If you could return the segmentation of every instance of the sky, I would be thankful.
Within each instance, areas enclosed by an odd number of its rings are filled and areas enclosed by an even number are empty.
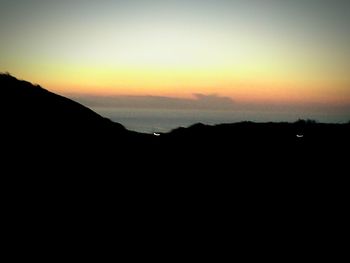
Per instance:
[[[234,102],[255,105],[317,105],[324,108],[337,107],[349,109],[350,101],[350,1],[342,0],[161,0],[59,0],[0,0],[0,71],[9,72],[16,77],[37,83],[52,91],[62,94],[72,94],[76,97],[134,97],[147,99],[151,97],[198,100],[201,96],[225,98]]]

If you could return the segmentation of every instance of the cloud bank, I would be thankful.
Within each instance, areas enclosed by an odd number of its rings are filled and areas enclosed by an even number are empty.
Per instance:
[[[177,109],[220,110],[228,110],[233,109],[235,104],[233,100],[229,97],[225,97],[214,94],[207,95],[205,94],[195,93],[197,94],[193,94],[193,98],[179,98],[156,96],[111,96],[105,97],[101,96],[83,95],[72,98],[89,107],[120,108],[129,108],[162,109]]]

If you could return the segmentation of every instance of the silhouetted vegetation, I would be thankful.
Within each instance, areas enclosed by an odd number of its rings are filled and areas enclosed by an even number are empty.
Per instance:
[[[309,125],[318,123],[318,121],[310,119],[305,119],[307,120],[301,119],[298,120],[294,123],[299,124]]]
[[[120,124],[112,122],[89,109],[73,101],[50,92],[37,85],[33,85],[28,82],[19,80],[8,74],[0,74],[0,82],[2,95],[3,133],[15,143],[32,144],[36,148],[45,147],[49,152],[48,146],[55,143],[58,148],[65,147],[70,153],[72,145],[85,149],[91,149],[90,153],[114,151],[116,158],[124,158],[128,153],[130,158],[137,158],[144,154],[145,159],[153,155],[159,156],[158,152],[162,153],[160,157],[174,155],[178,152],[182,152],[177,159],[188,154],[208,156],[215,159],[219,156],[224,159],[228,156],[239,158],[242,152],[254,157],[263,152],[289,152],[299,147],[301,151],[313,151],[322,146],[343,144],[349,141],[349,126],[337,124],[321,124],[314,120],[299,120],[294,123],[261,123],[245,122],[212,126],[197,124],[187,128],[180,128],[156,138],[155,136],[128,131]],[[106,160],[110,159],[106,153]],[[226,149],[230,152],[227,156]]]
[[[221,225],[227,214],[234,214],[234,220],[226,225],[236,224],[237,217],[243,216],[240,224],[254,226],[257,222],[264,227],[272,222],[274,226],[283,216],[290,217],[296,215],[304,220],[306,214],[317,206],[316,200],[320,200],[322,211],[329,198],[343,192],[333,182],[347,175],[350,124],[324,124],[301,119],[295,123],[261,123],[245,122],[212,126],[198,123],[188,128],[180,128],[159,136],[155,136],[128,131],[123,126],[102,117],[82,105],[24,81],[20,81],[9,75],[1,74],[0,78],[1,100],[1,165],[3,178],[9,182],[3,183],[4,202],[14,210],[21,223],[29,221],[32,214],[41,215],[44,220],[37,221],[40,225],[51,216],[58,220],[58,226],[65,222],[70,225],[75,215],[84,212],[77,223],[91,222],[83,230],[90,230],[90,224],[107,228],[117,226],[130,233],[128,229],[150,229],[152,236],[155,229],[165,230],[169,217],[171,230],[180,221],[187,225],[189,218],[199,212],[203,213],[194,223],[202,222],[203,218],[217,218]],[[320,196],[327,194],[327,198],[323,201]],[[276,220],[265,218],[266,213]],[[338,202],[330,202],[333,208]]]
[[[350,124],[324,124],[311,120],[299,120],[294,123],[262,123],[244,122],[211,126],[198,123],[188,128],[178,128],[169,133],[156,136],[128,131],[122,125],[112,122],[75,102],[24,81],[19,80],[7,74],[0,75],[2,123],[1,136],[2,149],[5,154],[4,163],[16,163],[10,167],[13,172],[24,167],[33,174],[45,174],[45,180],[51,179],[68,185],[86,184],[96,190],[102,183],[104,188],[127,184],[133,188],[123,187],[138,195],[150,191],[165,191],[167,195],[177,188],[210,181],[213,186],[216,179],[238,181],[247,179],[246,174],[252,172],[256,175],[255,180],[268,187],[269,179],[264,174],[278,176],[273,180],[294,180],[303,173],[313,174],[315,167],[329,164],[331,159],[336,159],[339,167],[343,164],[343,150],[349,147]],[[257,193],[261,191],[259,183],[254,189]],[[286,175],[293,172],[294,179]],[[137,174],[137,179],[131,175]],[[304,183],[310,183],[304,178]],[[128,184],[133,181],[132,187]]]

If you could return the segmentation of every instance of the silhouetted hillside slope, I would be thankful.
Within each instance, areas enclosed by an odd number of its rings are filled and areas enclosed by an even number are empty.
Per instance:
[[[77,223],[73,224],[74,232],[77,224],[85,231],[96,225],[107,233],[116,226],[127,232],[126,237],[133,238],[141,233],[145,237],[153,236],[156,231],[164,233],[164,229],[174,231],[170,235],[179,235],[181,239],[196,226],[196,235],[201,236],[210,226],[223,233],[235,226],[242,230],[245,238],[262,231],[261,237],[270,236],[273,228],[279,234],[283,228],[298,237],[306,219],[313,225],[329,210],[333,215],[339,211],[348,191],[346,181],[347,177],[350,124],[321,124],[305,121],[293,123],[256,123],[248,122],[211,126],[198,124],[156,136],[134,133],[100,116],[80,104],[8,75],[0,75],[1,112],[1,161],[5,203],[10,208],[7,214],[14,215],[17,225],[31,225],[31,217],[34,225],[47,220],[51,226],[60,226],[64,229],[70,229],[73,218]],[[316,224],[313,235],[325,226]],[[51,223],[51,217],[59,222]],[[313,216],[314,211],[321,216]]]
[[[236,167],[254,162],[262,165],[273,164],[271,160],[280,160],[274,164],[304,163],[329,158],[336,156],[343,157],[342,150],[349,146],[350,124],[322,124],[310,121],[299,121],[295,123],[259,123],[245,122],[212,126],[197,124],[187,128],[180,128],[158,137],[128,131],[121,125],[102,117],[91,110],[73,101],[45,90],[28,82],[19,80],[7,74],[0,74],[2,129],[3,143],[11,143],[11,149],[16,149],[20,152],[26,151],[33,152],[39,149],[52,155],[58,155],[58,151],[63,151],[67,156],[71,155],[82,162],[88,159],[99,169],[101,163],[111,165],[114,161],[124,165],[129,162],[136,163],[142,163],[143,165],[130,165],[128,169],[135,170],[144,167],[155,172],[160,171],[159,166],[170,167],[175,171],[180,172],[185,165],[194,170],[201,169],[205,165],[224,170],[234,163]]]
[[[19,80],[7,74],[0,74],[1,108],[3,119],[12,123],[12,125],[30,125],[27,130],[36,129],[45,129],[49,128],[62,130],[70,128],[70,132],[75,130],[88,129],[84,132],[89,132],[89,128],[112,126],[122,131],[125,129],[121,125],[114,123],[76,102],[50,92],[40,87],[25,81]],[[11,126],[5,126],[5,128],[11,129]]]
[[[247,122],[217,125],[213,126],[198,124],[188,128],[180,128],[162,136],[164,143],[173,152],[182,153],[176,156],[177,162],[182,163],[187,161],[190,165],[195,165],[200,169],[206,167],[205,171],[210,171],[214,174],[222,174],[231,171],[236,174],[240,171],[257,174],[262,173],[285,175],[291,172],[295,176],[301,176],[305,173],[309,176],[318,174],[317,170],[322,168],[322,172],[331,174],[346,169],[346,150],[350,145],[350,124],[325,124],[308,121],[299,121],[294,123],[257,123]]]
[[[120,124],[112,122],[80,104],[25,81],[19,80],[7,74],[0,74],[1,114],[1,142],[4,160],[14,163],[13,169],[21,169],[23,163],[29,169],[33,169],[37,172],[44,171],[51,171],[45,166],[51,166],[53,170],[63,170],[78,173],[98,171],[106,174],[116,160],[122,164],[141,153],[136,148],[145,148],[146,138],[150,136],[128,131]]]
[[[35,152],[37,156],[46,157],[41,153],[46,152],[48,156],[58,155],[63,156],[68,155],[74,155],[77,160],[83,160],[87,158],[95,159],[98,157],[97,152],[105,152],[109,149],[115,149],[116,152],[122,152],[128,149],[133,149],[132,143],[142,141],[144,136],[126,130],[121,124],[115,123],[99,115],[91,110],[80,104],[64,97],[52,93],[38,86],[25,81],[19,80],[12,76],[7,74],[0,74],[1,111],[2,137],[14,152],[17,148],[19,153],[28,152],[27,158]],[[60,151],[65,154],[59,154]]]
[[[174,130],[169,134],[167,134],[169,140],[179,140],[180,138],[187,143],[198,146],[203,145],[207,142],[213,147],[217,148],[230,146],[234,148],[239,146],[242,148],[250,146],[259,151],[258,147],[266,146],[260,150],[264,151],[268,151],[267,146],[289,149],[287,147],[300,147],[304,149],[307,147],[321,147],[325,146],[330,147],[340,147],[349,143],[350,135],[350,124],[326,124],[309,121],[300,120],[294,123],[261,123],[245,122],[229,124],[222,124],[213,126],[200,124],[196,124],[188,128],[179,128]]]

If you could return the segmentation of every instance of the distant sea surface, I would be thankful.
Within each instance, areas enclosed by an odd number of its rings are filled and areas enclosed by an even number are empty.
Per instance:
[[[188,127],[196,123],[202,123],[211,125],[225,123],[231,123],[243,121],[268,122],[278,122],[282,121],[293,122],[299,119],[313,119],[322,122],[347,122],[349,116],[341,116],[337,115],[316,113],[307,115],[293,112],[269,112],[247,111],[224,111],[202,110],[184,110],[148,109],[108,108],[94,107],[92,109],[101,115],[121,124],[130,130],[146,133],[161,132],[168,132],[179,127]]]

